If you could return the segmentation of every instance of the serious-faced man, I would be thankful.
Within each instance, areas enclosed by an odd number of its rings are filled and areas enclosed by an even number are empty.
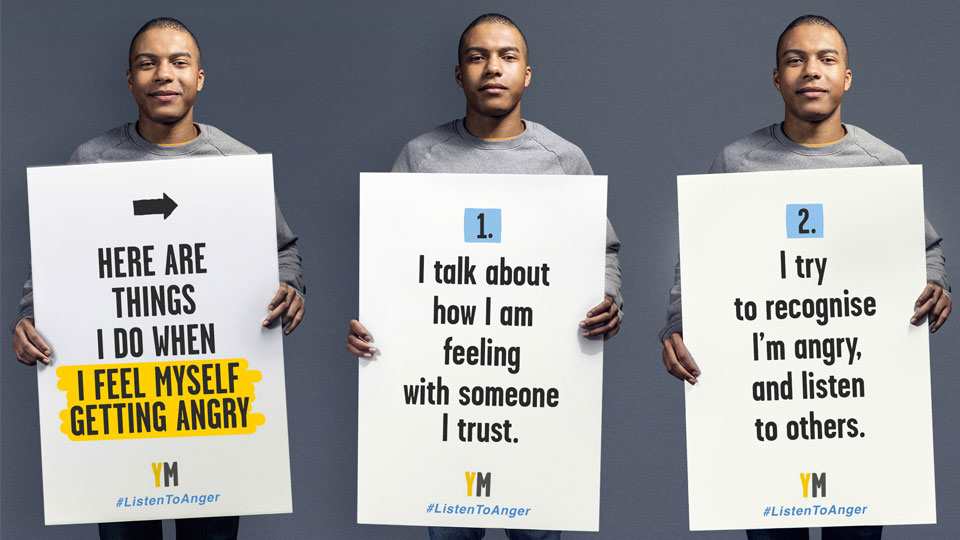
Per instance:
[[[255,154],[256,152],[213,126],[198,124],[193,121],[194,105],[204,85],[205,76],[197,40],[182,22],[170,18],[158,18],[147,22],[133,37],[129,51],[128,87],[138,108],[138,121],[120,126],[79,146],[70,158],[69,164],[172,159],[199,156],[221,156]],[[286,335],[300,324],[304,315],[304,283],[296,239],[277,205],[276,220],[280,283],[278,290],[269,303],[263,325],[269,326],[282,317]],[[15,328],[14,350],[19,361],[29,365],[50,364],[53,349],[40,335],[33,321],[32,281],[28,279],[25,285]],[[181,540],[221,540],[236,539],[239,517],[218,517],[176,520],[177,537]],[[139,539],[160,540],[163,532],[159,521],[99,524],[101,540]]]
[[[764,127],[724,148],[710,168],[710,173],[721,173],[893,165],[908,164],[903,154],[861,128],[841,122],[841,104],[843,96],[851,87],[852,77],[845,38],[834,24],[823,16],[805,15],[792,21],[778,39],[773,83],[782,96],[785,114],[783,122]],[[926,222],[927,283],[915,304],[915,310],[910,316],[910,322],[919,326],[927,317],[932,333],[941,328],[950,315],[952,304],[941,245],[941,238],[930,224]],[[680,267],[677,263],[665,328],[659,333],[663,348],[662,360],[669,374],[695,385],[701,371],[683,342],[682,333]],[[860,539],[880,539],[882,527],[824,527],[823,540]],[[747,530],[747,537],[752,540],[791,540],[808,538],[808,529]]]
[[[393,172],[444,173],[564,174],[594,174],[582,150],[541,125],[522,117],[520,100],[532,77],[526,40],[517,25],[504,15],[485,14],[472,21],[462,33],[459,44],[455,78],[466,99],[466,116],[443,125],[410,141],[402,150],[393,167]],[[608,221],[606,247],[605,296],[602,302],[590,310],[579,324],[584,336],[613,337],[619,330],[622,316],[621,277],[618,255],[620,242]],[[346,348],[357,357],[372,358],[377,351],[371,335],[358,320],[350,320]],[[484,529],[430,527],[429,535],[432,540],[474,540],[484,537]],[[513,540],[558,539],[561,533],[553,531],[508,530],[507,535]]]

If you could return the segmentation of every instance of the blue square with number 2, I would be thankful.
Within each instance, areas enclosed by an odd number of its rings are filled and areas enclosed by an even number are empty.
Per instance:
[[[466,208],[464,212],[464,241],[468,243],[501,243],[501,209],[479,208]]]
[[[823,238],[824,234],[823,211],[823,204],[787,204],[786,209],[786,225],[788,238]]]

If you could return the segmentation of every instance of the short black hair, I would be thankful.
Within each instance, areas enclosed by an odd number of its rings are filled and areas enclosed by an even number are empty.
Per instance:
[[[184,32],[191,36],[197,47],[198,55],[200,54],[200,48],[199,41],[191,30],[180,20],[170,17],[158,17],[148,21],[136,32],[131,40],[128,53],[128,64],[132,63],[132,58],[136,42],[141,35],[147,31],[154,28],[171,29]]]
[[[477,17],[471,22],[467,26],[463,31],[459,39],[457,57],[457,62],[460,63],[460,57],[462,53],[464,45],[465,37],[470,30],[480,24],[489,23],[503,24],[515,28],[520,34],[523,41],[527,61],[529,64],[529,50],[526,38],[523,32],[517,24],[511,19],[505,15],[497,13],[487,13]]]
[[[849,49],[845,37],[838,27],[834,23],[824,16],[813,14],[807,14],[799,17],[790,22],[780,35],[777,41],[775,65],[779,67],[779,51],[785,36],[789,31],[798,26],[809,24],[822,26],[834,29],[840,36],[846,50],[847,62],[849,65]]]

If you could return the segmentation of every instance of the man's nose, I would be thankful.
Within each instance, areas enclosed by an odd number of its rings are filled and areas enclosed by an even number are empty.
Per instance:
[[[806,79],[811,80],[815,80],[821,78],[819,67],[815,62],[806,62],[803,69],[802,76]]]
[[[155,72],[154,77],[154,81],[157,82],[169,81],[173,79],[172,70],[172,65],[168,62],[164,61],[160,61]]]
[[[485,66],[485,75],[490,76],[502,75],[502,64],[499,58],[494,55],[488,61]]]

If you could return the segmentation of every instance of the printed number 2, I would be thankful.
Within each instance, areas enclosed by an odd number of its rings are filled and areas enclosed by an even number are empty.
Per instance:
[[[798,230],[798,234],[804,235],[812,233],[811,231],[805,228],[806,223],[809,218],[809,210],[806,208],[800,208],[797,215],[803,219],[799,223]],[[482,224],[481,229],[482,231]]]
[[[805,203],[803,204],[786,204],[786,230],[788,238],[824,238],[824,211],[822,203]]]

